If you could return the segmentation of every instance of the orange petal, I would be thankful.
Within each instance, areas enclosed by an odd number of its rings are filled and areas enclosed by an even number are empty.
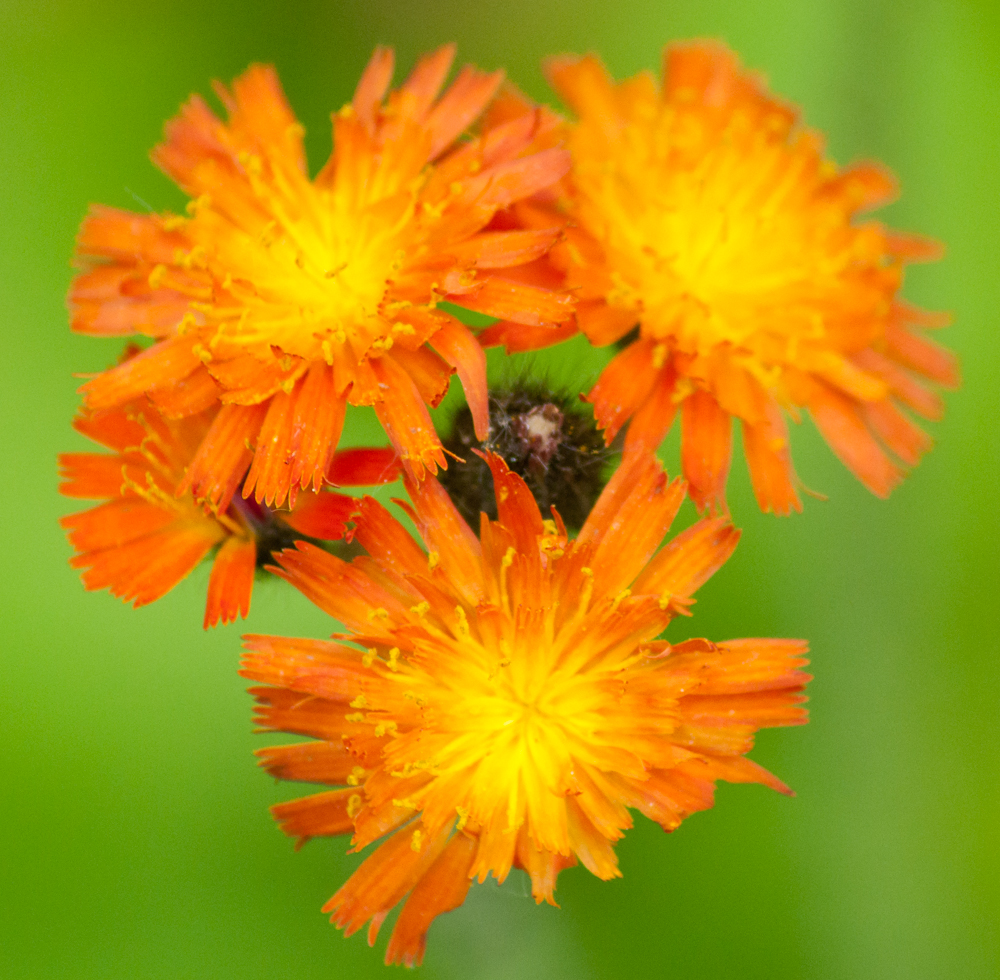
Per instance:
[[[640,453],[655,453],[671,428],[677,411],[677,404],[675,398],[675,388],[676,374],[671,366],[667,365],[658,373],[652,393],[633,415],[626,432],[624,454],[628,456]]]
[[[567,320],[573,313],[574,301],[570,294],[556,292],[507,279],[492,276],[482,281],[482,287],[470,295],[451,297],[452,301],[465,308],[482,314],[532,326],[551,326]]]
[[[480,115],[503,81],[503,72],[483,73],[469,66],[465,66],[428,116],[424,123],[432,135],[428,157],[432,161],[449,147]]]
[[[602,300],[578,304],[577,319],[580,329],[595,346],[603,346],[617,341],[638,324],[638,316],[634,311],[613,306]]]
[[[903,473],[886,455],[870,432],[862,419],[856,403],[826,387],[818,386],[808,407],[818,429],[834,452],[854,475],[872,492],[884,499],[902,479]]]
[[[801,511],[802,505],[795,488],[797,481],[790,457],[787,426],[778,406],[772,403],[769,407],[769,418],[759,425],[751,425],[744,421],[742,425],[744,450],[756,499],[761,510],[766,513],[772,512],[778,515],[788,515],[792,510]]]
[[[387,965],[398,963],[411,967],[421,965],[425,951],[427,932],[433,920],[439,915],[459,907],[464,901],[471,884],[469,872],[476,849],[476,840],[459,832],[454,835],[441,854],[415,886],[396,921],[388,946],[385,959]]]
[[[901,325],[890,321],[885,331],[886,352],[892,359],[907,368],[948,388],[959,387],[960,379],[957,361],[954,354],[929,340],[914,334]]]
[[[495,453],[483,453],[476,451],[489,465],[493,478],[499,523],[513,535],[514,545],[519,553],[533,555],[537,553],[538,539],[544,532],[541,513],[532,493],[523,479],[510,471],[503,459]]]
[[[689,484],[689,495],[700,512],[709,507],[725,509],[725,487],[731,459],[732,419],[706,391],[696,391],[682,402],[681,420],[682,432],[681,456],[684,475]]]
[[[738,543],[740,533],[725,518],[707,518],[699,521],[673,539],[650,563],[634,584],[633,593],[650,593],[685,598],[689,597],[721,567],[730,556]]]
[[[578,541],[582,543],[594,542],[597,546],[589,563],[593,571],[596,592],[612,596],[630,585],[659,547],[684,499],[685,488],[682,481],[676,480],[668,484],[666,474],[658,460],[647,454],[623,461],[611,479],[581,530]]]
[[[344,785],[358,762],[345,748],[342,742],[310,741],[291,745],[272,746],[256,750],[254,754],[261,760],[259,764],[278,780]]]
[[[332,913],[331,919],[349,937],[371,918],[394,907],[424,875],[439,857],[448,838],[448,828],[416,847],[414,837],[416,829],[412,824],[397,832],[368,857],[351,877],[323,907],[322,911]]]
[[[294,391],[294,404],[291,417],[292,435],[289,450],[292,456],[290,479],[291,487],[320,489],[342,433],[347,401],[345,396],[337,394],[334,385],[333,370],[324,363],[320,362],[312,365],[301,383]]]
[[[177,513],[167,507],[163,507],[133,495],[122,497],[116,493],[111,500],[87,510],[60,518],[60,526],[67,531],[70,542],[77,551],[97,551],[118,546],[169,527],[177,518]]]
[[[414,382],[400,365],[390,356],[383,356],[369,362],[378,384],[384,394],[374,405],[375,412],[408,471],[421,475],[426,470],[433,474],[438,467],[445,468],[446,464],[440,441]]]
[[[115,596],[138,607],[159,599],[190,573],[225,532],[216,522],[196,518],[178,520],[163,529],[116,546],[78,556],[73,562],[74,567],[84,567],[88,569],[81,577],[87,590],[108,589]]]
[[[147,394],[162,416],[171,419],[184,418],[206,410],[219,402],[221,391],[204,365],[200,365],[188,376],[167,387],[156,389]]]
[[[408,474],[404,476],[404,484],[413,504],[413,517],[422,538],[431,553],[436,554],[445,578],[454,586],[474,605],[483,599],[482,549],[479,541],[436,479],[428,479],[418,483]]]
[[[396,344],[392,357],[406,372],[414,383],[423,401],[433,407],[437,406],[447,392],[453,370],[439,355],[425,345],[413,350],[408,350]]]
[[[441,46],[436,51],[420,58],[410,75],[401,87],[401,91],[408,95],[408,106],[413,117],[420,118],[427,113],[443,85],[455,56],[457,45],[453,42]]]
[[[332,836],[349,833],[353,830],[353,821],[349,813],[350,799],[359,792],[355,787],[350,787],[312,795],[272,806],[271,811],[281,830],[288,836],[297,838],[296,850],[313,837]]]
[[[91,409],[111,408],[136,398],[149,391],[181,381],[202,365],[201,361],[193,352],[194,343],[190,337],[177,337],[158,342],[148,349],[85,383],[78,389]]]
[[[221,547],[214,561],[209,581],[204,624],[204,628],[217,625],[220,621],[224,625],[234,621],[239,617],[246,618],[249,611],[256,564],[256,546],[255,541],[234,536],[229,538]]]
[[[888,400],[861,404],[860,409],[865,423],[871,431],[875,433],[896,456],[909,466],[916,466],[923,454],[933,446],[933,440]]]
[[[428,573],[428,556],[419,546],[410,533],[377,501],[366,496],[361,502],[355,521],[354,539],[371,555],[404,575],[419,575]]]
[[[394,51],[390,48],[379,45],[375,50],[364,71],[357,85],[352,102],[353,109],[369,134],[374,134],[380,106],[390,84],[394,68]]]
[[[241,676],[286,688],[298,694],[309,694],[343,703],[341,707],[354,697],[361,686],[373,678],[373,672],[364,666],[357,650],[335,642],[300,638],[291,638],[254,634],[244,635],[244,651],[241,661]]]
[[[59,492],[65,496],[86,499],[99,499],[116,497],[121,493],[123,482],[123,461],[120,456],[94,453],[65,453],[58,456],[60,476],[63,480],[59,487]]]
[[[533,261],[545,254],[558,239],[562,232],[560,227],[537,230],[491,231],[481,233],[449,249],[461,266],[488,269],[517,266]]]
[[[660,378],[660,371],[653,366],[653,341],[639,340],[623,349],[605,368],[597,382],[585,399],[593,404],[598,427],[604,429],[606,442],[610,443],[626,420],[636,413],[652,395]]]
[[[77,249],[80,254],[105,257],[131,264],[142,259],[151,264],[172,264],[177,250],[188,251],[192,244],[182,232],[164,230],[165,219],[158,215],[143,215],[103,205],[92,205],[81,227],[77,240]]]
[[[458,373],[473,419],[476,436],[481,440],[486,439],[489,429],[488,391],[486,373],[486,360],[484,350],[465,325],[450,317],[432,337],[431,345]]]
[[[221,512],[227,508],[233,494],[243,478],[252,459],[252,451],[249,447],[256,440],[267,409],[267,404],[249,406],[235,405],[222,405],[201,443],[177,491],[179,496],[190,489],[197,500],[207,500]]]

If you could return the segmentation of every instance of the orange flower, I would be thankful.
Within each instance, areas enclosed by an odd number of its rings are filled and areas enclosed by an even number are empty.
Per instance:
[[[840,171],[824,157],[821,136],[797,124],[797,111],[771,96],[758,76],[742,71],[734,55],[719,43],[695,42],[667,48],[662,86],[648,73],[615,84],[594,57],[556,59],[548,65],[551,83],[580,119],[567,129],[574,165],[565,187],[564,209],[576,225],[553,257],[578,299],[578,326],[595,345],[618,341],[638,323],[638,338],[617,355],[588,396],[609,442],[629,418],[627,449],[658,447],[680,407],[683,471],[698,506],[723,505],[731,451],[732,417],[739,418],[753,486],[761,508],[783,514],[800,507],[784,415],[806,408],[834,452],[872,492],[885,497],[904,474],[898,462],[914,466],[931,441],[900,409],[902,405],[928,418],[939,418],[943,404],[921,379],[952,387],[959,381],[953,356],[925,339],[918,329],[944,325],[948,318],[919,311],[898,298],[905,263],[939,257],[938,244],[855,219],[896,195],[895,180],[877,163],[861,163]],[[489,330],[482,341],[522,349],[564,336],[506,325]]]
[[[389,835],[324,907],[348,936],[368,921],[370,943],[391,909],[408,895],[389,942],[386,962],[420,963],[430,921],[462,903],[473,878],[503,880],[513,866],[528,871],[535,900],[552,902],[557,872],[578,862],[603,880],[619,875],[613,845],[632,824],[631,807],[672,831],[687,814],[712,806],[714,781],[757,782],[788,792],[778,779],[744,757],[758,728],[803,723],[804,642],[766,639],[671,643],[657,638],[734,549],[739,533],[722,518],[704,519],[655,553],[685,495],[683,482],[668,483],[659,463],[645,454],[618,468],[576,539],[569,541],[559,518],[544,521],[524,481],[493,454],[488,458],[497,489],[498,521],[482,518],[478,540],[435,480],[406,481],[414,505],[407,509],[429,550],[425,552],[376,501],[364,498],[354,534],[371,555],[348,564],[306,543],[279,555],[280,573],[349,630],[331,642],[250,635],[242,674],[271,686],[254,688],[261,728],[309,735],[319,741],[263,749],[263,765],[278,778],[324,783],[337,788],[273,807],[284,832],[300,839],[352,832],[355,850]]]
[[[77,553],[70,565],[85,569],[82,579],[87,590],[109,589],[112,594],[137,607],[157,600],[181,581],[217,545],[210,578],[204,623],[205,628],[247,616],[256,568],[271,558],[271,551],[289,545],[299,536],[336,541],[345,535],[345,523],[358,503],[354,498],[326,491],[301,493],[293,512],[278,512],[238,497],[226,511],[207,511],[187,492],[174,492],[214,417],[210,409],[177,421],[164,418],[152,405],[137,403],[122,408],[80,414],[73,427],[114,452],[61,454],[62,493],[68,497],[105,500],[99,506],[62,518],[61,523]],[[350,449],[336,454],[327,477],[338,485],[369,485],[398,479],[401,468],[393,449]]]
[[[228,123],[219,121],[200,98],[194,96],[167,127],[167,141],[155,149],[152,159],[191,196],[187,217],[140,215],[97,206],[82,226],[77,251],[85,269],[70,292],[74,330],[99,335],[141,333],[157,340],[145,353],[87,382],[82,389],[90,409],[108,409],[148,394],[169,417],[186,417],[222,403],[186,475],[195,496],[224,509],[232,486],[243,478],[231,447],[254,446],[242,495],[279,507],[300,488],[319,489],[339,439],[346,405],[371,405],[406,464],[417,477],[446,463],[424,403],[437,404],[457,370],[483,437],[488,423],[484,354],[469,330],[438,305],[445,300],[479,312],[531,324],[550,324],[571,316],[570,298],[504,277],[504,270],[536,259],[557,239],[558,229],[498,231],[489,227],[506,207],[558,180],[569,167],[568,153],[555,147],[532,153],[533,141],[548,118],[539,113],[489,127],[476,140],[457,142],[494,95],[502,76],[465,68],[438,99],[455,47],[447,46],[420,61],[405,85],[385,97],[393,70],[392,52],[376,49],[351,103],[334,116],[335,153],[313,181],[307,176],[301,128],[288,108],[273,69],[256,65],[218,94],[229,113]]]

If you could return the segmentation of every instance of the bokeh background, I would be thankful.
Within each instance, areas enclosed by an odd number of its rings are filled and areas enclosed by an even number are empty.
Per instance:
[[[874,0],[584,0],[263,2],[6,0],[0,6],[0,466],[5,496],[0,574],[0,977],[57,978],[381,977],[383,951],[337,934],[318,909],[357,863],[341,839],[313,841],[298,855],[273,824],[266,807],[296,791],[276,784],[254,766],[249,699],[236,672],[240,627],[201,632],[206,568],[154,606],[135,612],[105,594],[84,594],[55,520],[78,506],[56,494],[55,453],[86,447],[68,426],[77,401],[72,373],[100,370],[114,359],[118,345],[70,335],[64,307],[74,233],[92,200],[140,210],[181,207],[179,195],[146,156],[182,100],[258,60],[274,62],[306,127],[313,169],[329,152],[328,114],[347,100],[374,44],[394,44],[402,71],[423,51],[457,38],[462,59],[505,69],[534,96],[550,100],[538,63],[548,52],[597,50],[617,76],[657,67],[664,42],[698,35],[724,38],[825,132],[835,160],[880,157],[899,174],[905,192],[884,219],[945,240],[946,260],[910,271],[907,297],[957,318],[942,338],[962,356],[965,381],[933,432],[939,445],[888,503],[871,498],[836,462],[807,423],[793,434],[798,471],[829,501],[807,500],[805,513],[783,521],[758,514],[741,463],[735,463],[730,502],[745,535],[735,557],[700,594],[692,631],[718,639],[747,635],[806,636],[813,646],[812,724],[763,733],[754,756],[799,791],[792,800],[758,787],[721,785],[715,810],[694,816],[670,837],[642,818],[618,848],[625,878],[604,884],[575,868],[560,878],[561,909],[536,908],[517,872],[503,888],[476,885],[464,907],[433,925],[425,978],[647,978],[887,979],[1000,977],[998,514],[1000,394],[998,199],[1000,188],[1000,7],[994,1]],[[248,630],[322,636],[335,627],[291,590],[273,581],[256,590]],[[534,364],[585,389],[607,357],[577,344]],[[348,441],[374,439],[373,419],[357,414]]]

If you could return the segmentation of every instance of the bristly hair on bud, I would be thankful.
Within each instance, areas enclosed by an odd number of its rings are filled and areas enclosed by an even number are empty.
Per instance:
[[[610,475],[609,463],[617,450],[606,447],[595,423],[591,409],[566,392],[552,389],[544,382],[526,376],[489,391],[490,430],[486,441],[476,439],[471,412],[465,405],[455,414],[448,433],[441,438],[445,451],[457,458],[455,463],[438,477],[464,519],[478,532],[481,511],[494,521],[498,517],[490,466],[473,450],[488,451],[499,455],[511,470],[525,480],[543,514],[554,506],[569,529],[580,529]]]

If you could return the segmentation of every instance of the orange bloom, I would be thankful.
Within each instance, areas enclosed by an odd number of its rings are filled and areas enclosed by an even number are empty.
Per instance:
[[[892,198],[896,192],[894,179],[879,164],[861,163],[842,170],[824,158],[820,134],[798,125],[796,110],[771,96],[758,76],[742,71],[734,55],[719,43],[695,42],[667,48],[662,86],[649,73],[615,84],[594,57],[556,59],[548,65],[551,83],[579,118],[566,129],[574,166],[565,184],[564,210],[575,224],[553,257],[578,299],[578,325],[595,345],[617,341],[638,324],[638,338],[617,355],[588,396],[609,441],[630,418],[626,450],[658,447],[680,408],[683,471],[698,506],[722,505],[730,460],[733,416],[740,420],[752,483],[761,508],[783,514],[801,508],[784,417],[805,407],[836,454],[872,492],[885,497],[931,443],[900,406],[931,419],[941,416],[942,402],[923,379],[952,387],[959,381],[954,358],[922,336],[919,328],[942,326],[948,318],[916,310],[898,297],[905,263],[939,257],[939,245],[856,217]],[[482,341],[522,349],[546,342],[546,331],[506,325],[488,331]]]
[[[185,480],[196,496],[224,509],[232,486],[243,479],[242,446],[254,447],[242,495],[278,507],[302,488],[319,489],[340,436],[346,405],[371,405],[407,466],[417,477],[446,463],[425,404],[437,405],[457,370],[482,436],[488,425],[484,353],[469,330],[438,305],[445,300],[479,312],[531,324],[552,324],[571,316],[570,298],[505,277],[504,270],[536,259],[556,240],[558,229],[494,231],[490,225],[509,206],[558,180],[569,167],[568,153],[552,147],[533,153],[533,141],[548,118],[536,113],[490,127],[468,142],[457,141],[487,106],[502,78],[466,67],[439,98],[455,49],[450,45],[421,60],[403,87],[386,95],[393,69],[392,52],[377,49],[350,104],[334,116],[335,152],[313,181],[308,178],[300,127],[286,104],[273,68],[253,66],[228,89],[216,86],[229,118],[222,122],[195,96],[170,124],[152,159],[191,196],[187,217],[140,215],[96,206],[81,228],[77,253],[85,269],[70,290],[74,330],[97,335],[144,333],[157,341],[147,351],[87,382],[81,390],[94,411],[117,407],[147,393],[167,417],[184,418],[222,404],[201,442]]]
[[[195,501],[190,492],[174,493],[215,415],[211,409],[176,421],[164,418],[152,405],[137,403],[121,408],[81,414],[73,424],[78,431],[114,452],[60,454],[61,492],[68,497],[105,500],[96,507],[62,518],[61,523],[77,553],[70,565],[85,569],[82,578],[87,590],[109,589],[112,594],[137,607],[157,600],[177,584],[217,546],[208,588],[204,627],[228,623],[248,614],[255,570],[271,557],[271,552],[291,544],[299,536],[335,541],[345,536],[346,522],[358,503],[354,498],[327,491],[301,493],[292,512],[278,512],[238,497],[225,511],[209,511]],[[398,479],[401,469],[394,449],[350,449],[336,454],[327,477],[338,485],[369,485]]]
[[[734,549],[739,533],[723,518],[704,519],[656,552],[684,496],[683,482],[668,483],[659,463],[645,454],[618,468],[575,541],[568,539],[560,519],[544,521],[524,481],[491,454],[499,520],[482,519],[478,540],[435,480],[407,480],[412,516],[427,552],[373,499],[363,499],[354,534],[370,555],[348,564],[306,543],[281,554],[279,572],[348,629],[333,642],[248,636],[243,675],[271,686],[254,688],[261,728],[307,735],[318,741],[262,749],[263,765],[278,778],[325,783],[334,789],[273,807],[284,831],[303,842],[314,836],[352,833],[356,851],[389,835],[324,907],[349,935],[368,922],[371,943],[390,910],[408,895],[389,942],[386,962],[420,963],[431,920],[462,903],[473,879],[504,878],[513,866],[528,871],[535,900],[551,902],[558,871],[579,862],[603,880],[619,875],[613,845],[631,825],[634,808],[672,831],[687,814],[712,806],[715,781],[758,782],[788,793],[780,780],[745,758],[758,728],[803,723],[804,642],[755,638],[714,644],[700,638],[675,645],[657,638]]]

